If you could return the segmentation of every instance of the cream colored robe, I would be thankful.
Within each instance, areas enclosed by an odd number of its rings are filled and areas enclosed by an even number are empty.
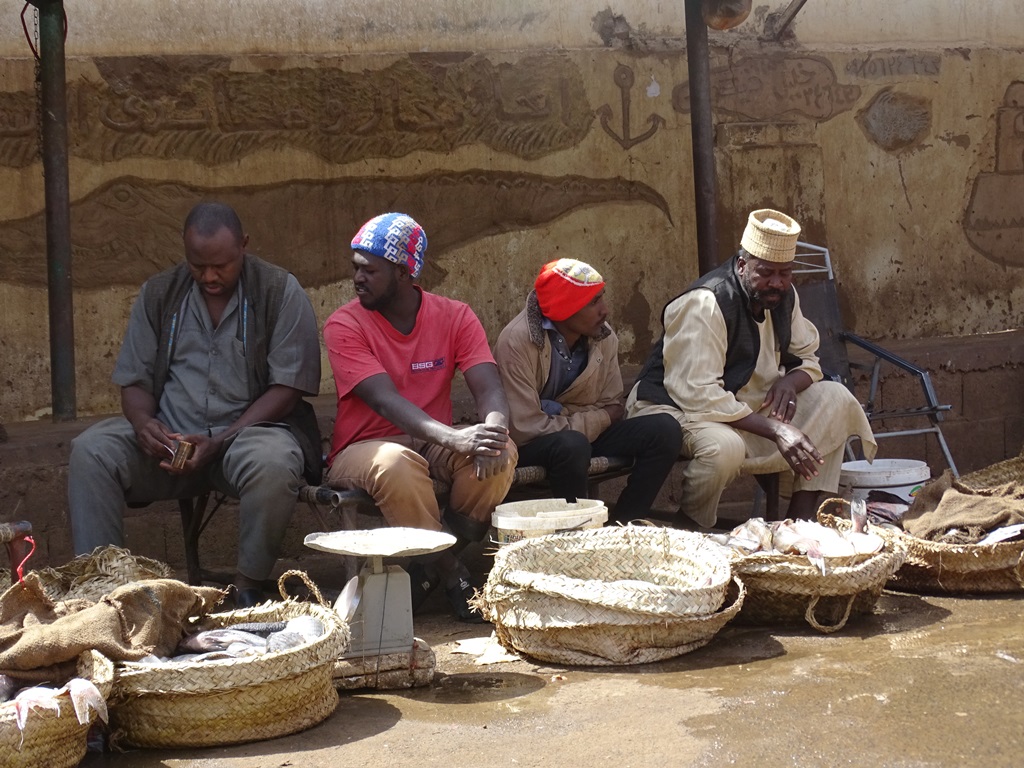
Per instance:
[[[770,314],[759,324],[760,353],[751,379],[736,395],[726,390],[722,381],[727,347],[726,322],[711,290],[697,289],[678,297],[665,309],[665,388],[680,409],[637,400],[635,386],[626,403],[629,417],[662,412],[673,414],[684,429],[683,457],[691,460],[684,471],[682,511],[704,526],[716,521],[718,501],[726,485],[741,474],[788,473],[793,490],[836,491],[846,442],[851,435],[859,436],[866,458],[873,459],[877,447],[864,411],[852,394],[841,384],[823,380],[816,354],[819,338],[815,326],[801,314],[798,296],[793,308],[790,352],[802,360],[800,367],[815,383],[797,395],[797,411],[791,423],[805,433],[826,460],[817,477],[806,481],[793,475],[774,441],[728,426],[734,421],[760,409],[770,386],[784,375]]]

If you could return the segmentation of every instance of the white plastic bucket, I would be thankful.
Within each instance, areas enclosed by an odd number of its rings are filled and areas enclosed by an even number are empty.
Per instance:
[[[496,544],[505,544],[536,536],[559,532],[600,528],[608,521],[608,508],[599,500],[579,499],[574,503],[561,499],[540,499],[515,502],[498,505],[492,515],[493,539]]]
[[[928,465],[923,461],[903,459],[877,459],[871,463],[862,460],[842,463],[840,477],[840,492],[844,498],[866,500],[869,490],[881,490],[901,498],[909,504],[922,486],[930,480],[931,474]]]

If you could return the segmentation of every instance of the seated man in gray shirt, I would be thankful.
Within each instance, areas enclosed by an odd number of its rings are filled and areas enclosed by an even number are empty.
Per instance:
[[[321,482],[322,452],[315,416],[304,395],[317,395],[320,382],[319,329],[309,300],[294,276],[245,252],[248,239],[234,210],[220,203],[200,203],[190,211],[183,228],[185,262],[148,279],[135,302],[112,380],[121,387],[122,416],[98,422],[72,441],[69,469],[69,510],[75,554],[88,553],[101,544],[123,545],[123,510],[125,502],[143,503],[194,496],[209,489],[240,499],[240,513],[235,602],[244,608],[263,600],[261,582],[270,576],[304,476],[309,483]],[[194,444],[194,453],[179,469],[170,463],[178,440]]]

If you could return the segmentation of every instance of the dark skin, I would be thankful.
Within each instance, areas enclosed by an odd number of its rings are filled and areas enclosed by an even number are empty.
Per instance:
[[[571,350],[581,337],[595,337],[599,335],[610,313],[605,298],[605,291],[603,287],[586,305],[568,318],[561,321],[552,321],[556,329],[566,342]],[[624,404],[620,403],[612,403],[604,407],[613,424],[623,419],[625,414]]]
[[[443,447],[455,453],[473,456],[477,479],[486,479],[499,473],[511,462],[508,432],[508,405],[496,366],[492,363],[481,363],[463,372],[483,423],[458,428],[438,422],[400,394],[389,376],[383,373],[369,377],[354,387],[353,392],[378,414],[412,437]],[[414,329],[422,298],[407,267],[361,251],[353,251],[352,263],[354,271],[353,282],[358,300],[365,308],[379,312],[399,333],[408,334]],[[449,586],[457,580],[461,566],[456,556],[446,549],[436,562]]]
[[[731,426],[772,440],[793,471],[806,480],[818,475],[818,465],[824,464],[824,460],[808,436],[791,424],[797,408],[797,394],[810,386],[812,380],[804,371],[795,370],[780,378],[770,387],[760,409],[736,421],[731,422]],[[765,312],[777,306],[792,286],[792,262],[776,263],[741,254],[736,263],[737,274],[750,299],[750,309],[755,318],[762,320]],[[818,508],[819,491],[795,491],[790,501],[789,512],[791,517],[811,519]]]
[[[301,391],[282,385],[273,385],[250,405],[237,420],[215,436],[200,434],[184,435],[172,430],[156,418],[157,404],[152,395],[140,386],[122,387],[121,396],[122,412],[132,425],[142,452],[160,461],[160,467],[171,474],[186,475],[200,470],[221,457],[227,441],[245,427],[256,423],[280,421],[293,410],[302,396]],[[239,240],[228,228],[223,227],[209,237],[204,237],[193,229],[186,231],[184,237],[186,259],[193,278],[200,287],[202,296],[215,327],[219,325],[223,313],[239,282],[248,235]],[[180,469],[173,468],[170,463],[174,443],[177,439],[195,443],[195,451]],[[239,573],[234,581],[237,588],[259,587],[259,583]]]

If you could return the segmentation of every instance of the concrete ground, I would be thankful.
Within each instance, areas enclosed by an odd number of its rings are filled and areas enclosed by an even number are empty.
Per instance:
[[[480,666],[473,656],[454,652],[459,640],[490,635],[491,625],[464,625],[450,618],[442,596],[433,596],[416,620],[416,631],[437,653],[437,677],[430,687],[396,692],[343,691],[338,708],[326,721],[302,733],[264,742],[221,748],[131,751],[123,754],[89,754],[84,767],[265,768],[361,765],[470,767],[517,766],[708,766],[731,765],[790,766],[1020,766],[1024,761],[1024,625],[1020,597],[954,598],[885,592],[871,615],[858,617],[836,634],[822,635],[807,626],[761,627],[731,623],[702,648],[668,661],[628,667],[565,667],[523,660]],[[317,583],[332,581],[329,575],[317,575]]]

